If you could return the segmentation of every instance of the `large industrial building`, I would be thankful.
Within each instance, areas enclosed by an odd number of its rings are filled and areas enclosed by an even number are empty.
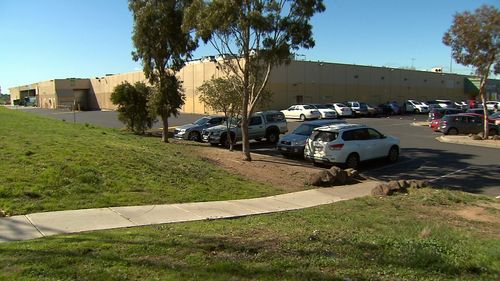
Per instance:
[[[458,101],[476,98],[479,82],[477,78],[458,74],[404,69],[294,60],[289,64],[274,68],[269,81],[268,88],[273,94],[271,103],[266,106],[270,109],[283,109],[292,104],[303,103],[326,103],[356,100],[377,104],[393,101],[401,102],[407,99],[425,100],[440,99],[449,99]],[[57,79],[10,88],[11,101],[35,96],[38,108],[66,108],[75,106],[83,110],[115,109],[117,107],[111,103],[110,97],[114,88],[121,83],[126,81],[133,83],[146,80],[142,71],[110,75],[102,77]],[[218,69],[216,59],[213,57],[190,62],[177,75],[183,82],[186,100],[181,112],[190,113],[208,113],[209,109],[198,99],[198,88],[203,82],[222,75]],[[487,85],[487,95],[490,100],[499,100],[500,80],[490,79]]]

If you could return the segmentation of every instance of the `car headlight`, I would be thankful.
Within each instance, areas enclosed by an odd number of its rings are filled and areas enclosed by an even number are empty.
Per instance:
[[[304,146],[306,142],[307,141],[302,141],[296,140],[298,141],[292,141],[291,144],[293,146]]]

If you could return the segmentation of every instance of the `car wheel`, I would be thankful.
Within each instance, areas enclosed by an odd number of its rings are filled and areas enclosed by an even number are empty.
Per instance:
[[[420,114],[421,113],[419,109],[415,109],[414,112],[416,114]]]
[[[355,153],[353,153],[349,155],[346,160],[345,165],[348,168],[356,169],[358,167],[359,163],[359,156]]]
[[[389,150],[388,159],[390,163],[396,163],[399,157],[399,150],[397,146],[394,146]]]
[[[458,135],[459,131],[458,133],[458,129],[454,128],[450,128],[447,133],[449,135]]]
[[[492,136],[497,135],[498,134],[497,130],[493,129],[490,129],[489,131],[489,135]]]
[[[227,135],[228,134],[223,134],[225,135],[221,136],[220,141],[221,146],[225,148],[229,148],[230,147],[230,143],[228,138]]]
[[[268,132],[267,136],[266,137],[266,138],[269,143],[273,143],[274,144],[278,142],[279,138],[279,136],[277,132],[273,130],[273,131]]]
[[[189,133],[188,140],[193,141],[199,142],[201,141],[201,137],[199,133],[195,131],[192,131],[194,132]]]
[[[300,115],[300,120],[303,121],[307,120],[306,119],[305,115],[303,114]]]

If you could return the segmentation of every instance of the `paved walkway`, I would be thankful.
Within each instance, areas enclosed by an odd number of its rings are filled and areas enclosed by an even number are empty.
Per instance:
[[[37,213],[0,218],[0,242],[35,239],[47,236],[88,231],[169,223],[214,219],[229,218],[277,212],[307,208],[370,195],[371,191],[378,183],[377,181],[365,181],[358,184],[317,189],[260,198],[223,201],[175,204],[101,208]]]

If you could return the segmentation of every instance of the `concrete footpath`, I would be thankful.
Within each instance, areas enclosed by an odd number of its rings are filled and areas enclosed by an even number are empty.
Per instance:
[[[365,181],[358,184],[317,189],[260,198],[220,201],[176,204],[119,207],[75,210],[37,213],[0,218],[0,242],[34,239],[54,235],[99,230],[159,224],[238,217],[302,209],[370,195],[371,191],[379,182],[375,181]]]

